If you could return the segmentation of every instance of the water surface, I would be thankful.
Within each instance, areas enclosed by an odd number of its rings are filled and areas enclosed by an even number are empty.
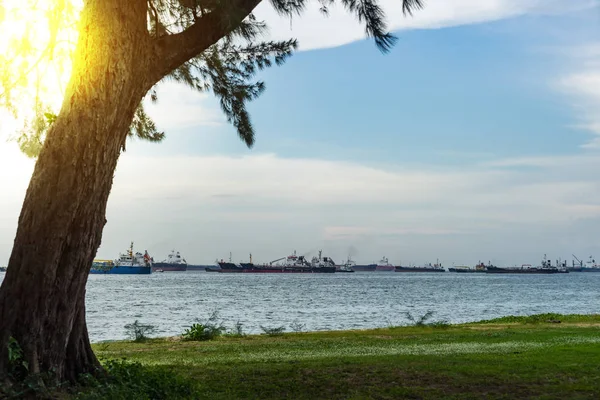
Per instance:
[[[125,275],[91,275],[88,283],[87,296],[87,317],[91,341],[122,339],[127,336],[123,326],[136,320],[156,326],[155,336],[177,335],[198,319],[205,320],[215,309],[228,327],[240,321],[248,333],[262,332],[260,326],[273,327],[284,325],[290,330],[290,324],[297,322],[305,325],[305,330],[332,330],[380,327],[390,325],[407,324],[406,311],[417,317],[431,310],[435,312],[433,319],[454,322],[466,322],[508,315],[525,315],[547,312],[572,313],[600,313],[600,273],[576,273],[552,275],[505,275],[434,273],[411,274],[388,272],[359,272],[351,274],[230,274],[198,272],[165,272],[145,276]]]

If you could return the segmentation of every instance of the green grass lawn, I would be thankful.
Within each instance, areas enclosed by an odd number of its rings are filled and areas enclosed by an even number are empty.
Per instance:
[[[103,360],[124,358],[141,363],[145,369],[161,376],[176,376],[193,385],[194,394],[172,398],[240,399],[317,399],[478,398],[530,398],[557,399],[600,398],[600,316],[509,317],[479,323],[447,326],[404,327],[358,331],[291,333],[276,337],[258,335],[235,338],[222,337],[213,341],[194,342],[171,339],[154,339],[144,343],[118,342],[93,345],[97,355]],[[554,319],[562,322],[544,322]],[[138,398],[154,398],[150,395]]]

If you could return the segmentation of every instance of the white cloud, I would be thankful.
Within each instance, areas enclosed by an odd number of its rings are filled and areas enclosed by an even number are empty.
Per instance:
[[[158,98],[158,103],[153,103],[148,99],[145,100],[145,109],[155,122],[159,130],[164,130],[169,131],[207,125],[220,125],[225,121],[221,111],[214,107],[214,102],[207,93],[201,93],[193,91],[182,84],[173,82],[164,82],[158,86],[157,92]]]
[[[272,155],[237,157],[139,158],[125,156],[119,167],[110,204],[102,256],[111,256],[133,238],[160,255],[176,245],[186,252],[188,259],[209,262],[232,251],[240,258],[251,251],[257,259],[268,260],[291,250],[323,248],[337,258],[345,257],[349,245],[361,250],[359,258],[371,262],[383,254],[417,262],[425,259],[432,251],[449,262],[482,257],[481,252],[491,252],[509,262],[519,262],[517,255],[556,251],[572,252],[578,250],[567,246],[595,246],[589,231],[573,231],[579,223],[600,218],[600,180],[592,174],[581,178],[578,173],[582,166],[600,169],[600,159],[583,155],[578,161],[569,159],[539,162],[542,173],[482,165],[459,169],[429,170],[382,170],[349,163],[302,159],[285,159]],[[133,181],[140,190],[131,191]]]
[[[575,128],[587,130],[595,136],[581,146],[586,149],[600,149],[600,117],[597,112],[600,108],[600,43],[596,42],[592,42],[581,45],[576,45],[558,52],[566,58],[567,62],[571,62],[571,72],[567,74],[558,80],[558,89],[569,96],[574,111],[579,121]]]
[[[387,254],[392,262],[427,262],[439,257],[446,263],[476,262],[481,258],[509,263],[536,262],[539,255],[545,253],[557,257],[569,256],[572,252],[593,253],[596,249],[595,233],[600,214],[600,179],[594,171],[600,170],[600,159],[592,154],[576,157],[542,157],[448,168],[409,168],[379,169],[352,163],[305,159],[286,159],[269,154],[240,157],[142,157],[125,153],[118,167],[108,207],[108,220],[99,257],[113,257],[132,241],[161,259],[173,246],[179,248],[190,261],[208,263],[233,251],[235,259],[243,259],[251,251],[256,260],[269,261],[296,249],[301,253],[314,252],[321,248],[335,259],[346,257],[350,248],[357,249],[353,257],[359,261],[372,262]],[[0,148],[0,187],[12,189],[0,198],[0,264],[8,259],[21,204],[33,163],[17,153]],[[523,165],[535,168],[514,168]]]
[[[563,90],[567,91],[573,100],[572,106],[581,121],[574,127],[586,130],[596,135],[581,147],[591,149],[600,149],[600,118],[597,113],[600,106],[600,69],[590,70],[575,72],[563,79],[560,83]]]
[[[427,0],[425,8],[416,12],[412,17],[405,17],[402,13],[400,0],[383,0],[380,2],[388,17],[390,30],[419,29],[432,29],[492,21],[529,14],[554,13],[580,9],[597,5],[593,1],[587,0],[564,1],[558,0]],[[276,39],[286,39],[293,36],[299,40],[301,50],[335,47],[365,38],[364,28],[360,25],[354,16],[349,14],[340,6],[332,7],[327,18],[319,10],[319,2],[309,2],[306,10],[301,17],[291,20],[280,17],[273,9],[269,2],[263,2],[256,9],[257,18],[267,21],[272,37]]]

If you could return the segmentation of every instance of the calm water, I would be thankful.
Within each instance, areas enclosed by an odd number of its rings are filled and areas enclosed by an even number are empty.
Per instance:
[[[136,320],[157,326],[156,336],[177,335],[193,322],[205,319],[216,309],[227,327],[238,321],[242,323],[246,332],[261,332],[260,326],[274,327],[298,322],[305,324],[307,330],[330,330],[378,327],[407,323],[405,311],[417,316],[431,310],[435,311],[434,319],[456,322],[466,322],[513,314],[523,315],[547,312],[572,313],[600,313],[600,273],[579,273],[523,276],[515,275],[459,274],[406,274],[390,272],[342,274],[226,274],[199,272],[166,272],[143,276],[90,275],[87,293],[87,317],[92,341],[119,339],[127,337],[123,326]]]

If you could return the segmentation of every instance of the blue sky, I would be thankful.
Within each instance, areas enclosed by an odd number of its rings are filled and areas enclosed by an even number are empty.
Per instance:
[[[577,123],[569,99],[557,92],[551,83],[560,77],[565,66],[559,53],[547,50],[556,44],[554,38],[541,32],[556,29],[558,23],[565,30],[575,29],[584,17],[576,13],[566,16],[526,16],[486,23],[431,30],[400,31],[398,45],[388,54],[382,55],[368,39],[335,48],[299,52],[282,67],[272,68],[259,75],[267,84],[267,92],[250,106],[257,132],[257,142],[252,153],[272,152],[282,156],[330,157],[345,160],[360,156],[365,161],[440,162],[461,163],[464,156],[497,157],[576,153],[589,134],[571,126]],[[171,151],[179,151],[183,142],[187,154],[250,154],[228,125],[165,129],[173,138]],[[218,113],[216,102],[207,100],[201,106],[212,107]],[[218,136],[218,140],[209,140],[206,136]],[[563,46],[574,45],[566,40]]]
[[[321,250],[339,260],[351,253],[358,262],[373,262],[385,255],[394,263],[425,263],[439,258],[444,265],[474,263],[483,259],[506,265],[538,262],[545,252],[553,259],[579,254],[580,258],[600,252],[596,227],[600,217],[600,159],[597,152],[600,119],[595,115],[600,103],[600,7],[597,1],[432,0],[412,19],[399,16],[396,3],[389,3],[392,24],[400,40],[390,53],[382,56],[371,40],[360,40],[363,29],[339,11],[326,20],[309,8],[306,18],[296,20],[290,33],[289,22],[274,18],[266,3],[256,13],[271,23],[273,38],[299,37],[302,49],[283,66],[264,71],[260,76],[267,84],[266,92],[250,106],[257,133],[255,148],[247,149],[221,114],[215,99],[171,84],[161,86],[159,104],[148,109],[168,138],[161,145],[131,142],[118,167],[108,209],[108,222],[98,257],[114,257],[133,240],[160,260],[172,248],[178,248],[190,261],[207,264],[232,252],[236,260],[245,259],[250,251],[259,262],[278,258],[293,250],[305,253]],[[0,264],[8,255],[26,182],[14,183],[16,195],[4,201],[0,234]]]

